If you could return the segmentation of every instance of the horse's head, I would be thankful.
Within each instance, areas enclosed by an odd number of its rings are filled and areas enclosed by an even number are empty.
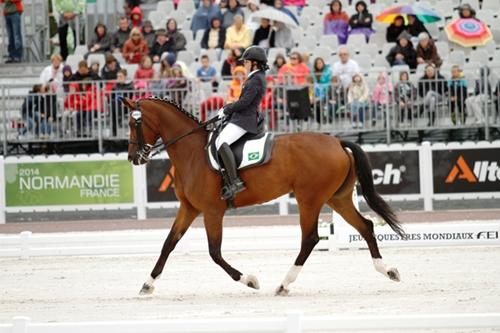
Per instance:
[[[156,126],[152,125],[152,117],[144,117],[144,113],[141,109],[140,101],[135,102],[125,97],[120,100],[130,110],[129,115],[129,122],[130,133],[128,149],[128,160],[135,165],[139,165],[147,163],[149,160],[151,151],[160,136],[159,132],[155,132]]]

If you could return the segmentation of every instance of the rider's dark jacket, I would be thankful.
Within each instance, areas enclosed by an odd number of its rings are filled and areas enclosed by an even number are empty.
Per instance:
[[[258,110],[262,99],[265,94],[266,88],[265,72],[260,70],[250,75],[244,84],[239,100],[224,107],[224,113],[230,116],[230,122],[246,130],[247,132],[255,134],[257,133],[257,122]]]

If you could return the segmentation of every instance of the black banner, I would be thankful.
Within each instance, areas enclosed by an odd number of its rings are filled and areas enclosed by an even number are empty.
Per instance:
[[[475,148],[473,149],[464,149],[440,150],[432,152],[434,185],[434,193],[455,193],[478,192],[496,192],[500,191],[500,148]]]
[[[169,159],[153,159],[148,163],[146,167],[147,189],[147,202],[154,202],[177,201],[174,190],[174,177],[175,171]]]
[[[368,152],[372,167],[372,172],[375,186],[377,191],[381,194],[391,195],[406,194],[420,194],[419,163],[419,151],[382,151],[380,152]]]

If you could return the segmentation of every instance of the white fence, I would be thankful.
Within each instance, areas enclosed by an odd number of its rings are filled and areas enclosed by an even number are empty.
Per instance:
[[[212,319],[166,320],[132,321],[97,322],[39,323],[32,323],[28,317],[13,317],[13,324],[0,324],[0,333],[107,333],[111,332],[130,333],[140,332],[145,333],[194,333],[222,333],[226,332],[237,333],[295,333],[308,332],[369,331],[373,330],[382,331],[389,330],[394,331],[410,329],[467,329],[500,328],[500,313],[458,314],[391,315],[366,315],[310,316],[304,316],[300,313],[290,313],[287,317],[271,318],[246,318]]]

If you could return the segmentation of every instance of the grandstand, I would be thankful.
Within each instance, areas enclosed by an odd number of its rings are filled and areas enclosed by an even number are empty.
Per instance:
[[[466,48],[449,41],[444,31],[445,25],[458,17],[458,12],[450,9],[461,5],[459,0],[430,1],[415,2],[436,12],[442,19],[436,23],[425,25],[443,62],[439,70],[443,78],[435,78],[436,84],[449,85],[452,66],[459,65],[469,88],[466,98],[476,96],[475,86],[485,91],[486,97],[480,101],[483,115],[480,119],[470,110],[459,108],[456,114],[452,112],[451,90],[444,93],[430,110],[421,94],[419,82],[424,75],[426,64],[420,64],[414,70],[405,65],[391,67],[385,58],[395,44],[386,42],[387,24],[373,20],[373,33],[367,43],[363,35],[350,35],[346,45],[352,60],[356,61],[371,94],[376,86],[379,73],[386,72],[393,88],[398,84],[400,71],[409,71],[409,79],[416,88],[411,97],[415,105],[410,109],[411,117],[402,116],[394,93],[390,93],[390,102],[380,105],[370,102],[361,110],[363,122],[353,118],[354,112],[348,100],[348,87],[341,87],[329,82],[322,88],[325,94],[318,94],[318,85],[313,76],[303,84],[308,90],[312,115],[307,119],[295,119],[287,103],[289,94],[297,93],[296,84],[276,75],[269,95],[272,101],[269,105],[261,105],[269,129],[279,133],[308,130],[343,136],[363,142],[383,143],[424,140],[438,141],[461,140],[491,140],[499,137],[500,122],[498,104],[500,73],[500,17],[498,11],[500,0],[467,1],[476,11],[476,17],[490,27],[494,39],[482,47]],[[123,91],[112,94],[107,81],[95,80],[86,83],[86,88],[98,93],[92,96],[96,102],[91,112],[77,112],[68,109],[69,91],[60,89],[54,92],[53,117],[26,119],[32,110],[22,112],[22,107],[45,67],[50,66],[49,57],[54,48],[50,46],[49,19],[49,3],[42,0],[24,0],[25,10],[23,15],[24,63],[0,66],[0,94],[2,109],[2,124],[0,128],[3,154],[125,151],[128,135],[125,110],[119,106],[114,98]],[[165,29],[168,18],[175,18],[180,31],[186,39],[185,49],[175,50],[176,58],[175,64],[182,68],[183,76],[169,79],[171,85],[155,85],[158,79],[151,78],[141,87],[134,83],[133,96],[138,98],[155,95],[167,98],[179,98],[185,108],[204,120],[217,107],[200,108],[211,97],[221,97],[226,100],[231,88],[231,80],[222,73],[229,52],[215,49],[206,50],[201,47],[203,32],[190,31],[199,1],[183,0],[143,1],[140,7],[144,18],[150,20],[154,29]],[[294,48],[271,47],[268,52],[269,62],[273,63],[278,55],[287,55],[294,52],[309,56],[308,67],[312,67],[315,59],[321,57],[330,66],[339,61],[337,36],[324,34],[323,19],[330,10],[329,0],[308,0],[304,8],[287,7],[298,19],[299,25],[291,30]],[[78,38],[74,52],[68,56],[65,62],[75,73],[79,62],[85,59],[89,66],[94,62],[99,63],[99,74],[106,64],[105,53],[89,54],[88,45],[93,37],[95,24],[104,23],[112,34],[127,9],[124,0],[86,1],[84,15],[78,17],[78,28],[84,40]],[[217,87],[198,80],[196,74],[203,54],[207,54],[216,72]],[[127,69],[127,80],[135,82],[139,65],[128,63],[119,49],[113,53],[122,68]],[[408,1],[377,0],[375,4],[368,4],[368,10],[375,17],[390,5],[412,3]],[[4,20],[0,22],[0,55],[7,55],[7,41]],[[343,9],[350,18],[356,12],[355,5],[343,0]],[[487,65],[491,73],[486,77],[480,77],[480,69]],[[46,94],[33,96],[37,104],[47,100]],[[86,92],[79,91],[77,98],[80,104],[86,97]],[[249,8],[242,7],[245,18],[252,14]],[[161,65],[155,62],[153,71],[159,73]],[[53,0],[50,5],[52,9],[57,0]]]

